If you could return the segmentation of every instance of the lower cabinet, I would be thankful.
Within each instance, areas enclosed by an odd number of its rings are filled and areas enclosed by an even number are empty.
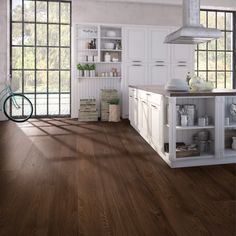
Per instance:
[[[163,117],[163,112],[161,112],[162,106],[160,100],[160,98],[156,100],[156,103],[148,100],[150,98],[151,100],[151,95],[146,99],[142,98],[137,94],[135,97],[134,93],[134,89],[130,89],[129,92],[129,115],[130,123],[141,135],[156,151],[161,150],[162,150],[163,144],[163,120],[162,115]]]

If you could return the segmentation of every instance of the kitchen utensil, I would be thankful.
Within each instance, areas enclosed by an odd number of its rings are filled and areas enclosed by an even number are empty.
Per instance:
[[[107,49],[111,50],[114,49],[115,44],[113,43],[107,42],[109,43],[104,43],[104,48]]]
[[[203,126],[201,127],[206,126],[206,118],[204,117],[199,117],[198,120],[198,126]]]
[[[196,112],[196,105],[192,104],[185,104],[183,107],[188,117],[188,126],[194,126],[195,122]]]
[[[187,126],[188,124],[188,116],[186,115],[181,115],[181,126]]]
[[[225,126],[229,126],[229,117],[225,117]]]
[[[209,131],[203,130],[204,131],[199,131],[198,134],[198,140],[201,141],[207,141],[209,138]]]

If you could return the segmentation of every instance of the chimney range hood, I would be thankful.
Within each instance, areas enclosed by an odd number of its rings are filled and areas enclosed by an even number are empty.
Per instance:
[[[222,35],[221,31],[213,28],[208,28],[202,27],[204,26],[200,24],[200,0],[183,0],[183,27],[182,27],[176,31],[166,36],[164,43],[175,44],[197,44],[207,42],[221,37]]]

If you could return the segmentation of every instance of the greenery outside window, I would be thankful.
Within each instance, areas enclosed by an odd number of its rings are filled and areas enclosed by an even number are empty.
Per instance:
[[[222,31],[222,38],[206,43],[197,45],[195,51],[195,73],[200,77],[208,81],[213,82],[215,88],[231,88],[235,87],[234,61],[235,55],[234,45],[235,37],[235,32],[234,34],[235,27],[234,16],[235,12],[212,10],[201,10],[200,16],[201,22],[205,27],[216,28]]]
[[[34,116],[68,116],[71,112],[71,38],[71,1],[55,0],[11,0],[10,29],[11,40],[10,55],[10,72],[12,76],[12,86],[14,91],[25,94],[31,101],[34,107]]]

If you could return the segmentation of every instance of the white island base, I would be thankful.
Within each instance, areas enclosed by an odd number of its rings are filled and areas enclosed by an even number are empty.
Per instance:
[[[129,86],[129,117],[130,123],[136,130],[152,147],[167,164],[172,168],[209,165],[216,165],[221,164],[236,163],[236,150],[231,149],[231,143],[232,136],[236,136],[236,125],[230,116],[229,109],[230,104],[236,103],[236,90],[215,90],[212,92],[201,92],[197,93],[185,92],[166,92],[163,88],[156,86],[149,87],[147,86]],[[208,115],[211,119],[211,123],[206,126],[198,126],[197,124],[192,126],[176,126],[176,104],[180,105],[191,104],[196,105],[198,117]],[[186,157],[176,154],[176,143],[180,142],[190,146],[193,142],[193,136],[201,130],[207,130],[210,135],[211,148],[206,152],[201,152],[197,155],[189,155]],[[230,117],[230,124],[225,125],[225,118]],[[168,150],[165,149],[168,144]]]

